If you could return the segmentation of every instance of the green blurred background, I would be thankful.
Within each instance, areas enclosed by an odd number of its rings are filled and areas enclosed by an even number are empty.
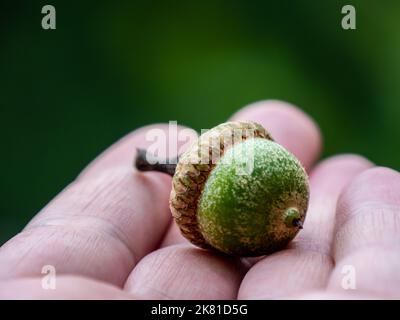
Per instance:
[[[319,1],[315,0],[245,1],[67,1],[3,1],[0,5],[0,38],[1,174],[0,243],[19,231],[30,218],[80,172],[82,168],[101,151],[121,136],[142,125],[173,120],[197,129],[210,127],[225,120],[240,107],[256,100],[272,98],[287,100],[301,107],[319,123],[325,139],[324,157],[337,153],[350,152],[360,153],[379,164],[399,169],[400,165],[399,139],[400,135],[400,1]],[[53,4],[57,11],[57,30],[47,32],[41,28],[41,7],[46,4]],[[341,7],[346,4],[353,4],[357,11],[357,30],[342,30],[341,25]]]

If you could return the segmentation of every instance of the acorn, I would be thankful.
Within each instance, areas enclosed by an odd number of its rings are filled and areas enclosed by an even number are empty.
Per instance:
[[[309,198],[308,177],[303,167],[296,157],[272,139],[271,135],[259,124],[249,121],[225,122],[202,134],[176,161],[165,163],[156,159],[144,150],[138,150],[135,160],[135,167],[142,171],[160,171],[173,176],[170,198],[170,210],[183,236],[196,246],[206,249],[216,250],[233,256],[257,256],[269,254],[285,247],[302,228],[306,214]]]

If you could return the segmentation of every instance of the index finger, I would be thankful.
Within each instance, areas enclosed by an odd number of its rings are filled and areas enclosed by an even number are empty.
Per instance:
[[[157,173],[141,173],[133,170],[132,163],[135,147],[144,147],[150,143],[145,137],[148,132],[155,129],[166,133],[166,145],[160,147],[165,149],[169,142],[176,142],[175,136],[168,134],[168,125],[157,125],[140,129],[118,142],[106,151],[87,168],[82,175],[55,198],[33,219],[23,231],[8,242],[0,250],[0,278],[40,276],[43,265],[54,266],[58,274],[75,274],[103,280],[121,286],[136,263],[145,255],[157,247],[171,219],[168,204],[170,188],[170,177]],[[194,137],[195,133],[191,131],[185,133]]]

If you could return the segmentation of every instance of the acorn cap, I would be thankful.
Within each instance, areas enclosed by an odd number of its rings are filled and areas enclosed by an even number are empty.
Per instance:
[[[230,147],[247,139],[258,138],[263,138],[273,141],[271,135],[260,125],[254,122],[246,121],[236,121],[221,124],[201,135],[180,157],[172,181],[172,190],[170,196],[170,206],[172,214],[183,235],[191,242],[195,245],[204,248],[213,248],[205,240],[199,228],[197,217],[198,207],[198,202],[210,173],[223,155]]]

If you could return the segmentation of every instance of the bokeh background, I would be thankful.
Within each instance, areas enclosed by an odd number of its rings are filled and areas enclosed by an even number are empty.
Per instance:
[[[208,128],[222,122],[240,107],[256,100],[273,98],[286,100],[300,106],[319,123],[325,140],[323,157],[337,153],[350,152],[360,153],[378,164],[399,169],[400,165],[400,1],[337,0],[221,1],[154,1],[150,0],[134,1],[17,1],[0,1],[0,49],[1,163],[0,244],[20,230],[31,217],[77,175],[88,162],[119,137],[142,125],[173,120],[196,129]],[[49,32],[41,28],[41,7],[46,4],[53,4],[57,11],[57,29]],[[346,4],[354,5],[357,12],[357,30],[342,30],[341,25],[341,7]]]

